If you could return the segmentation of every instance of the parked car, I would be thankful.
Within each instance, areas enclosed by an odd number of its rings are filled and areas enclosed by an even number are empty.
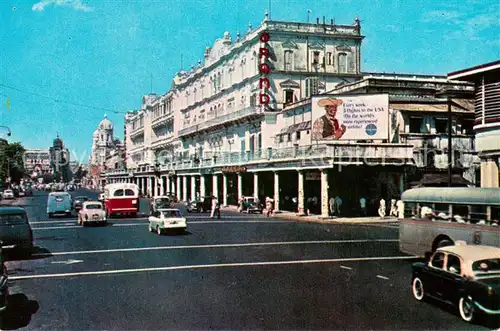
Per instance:
[[[254,213],[263,213],[263,206],[261,202],[257,199],[254,197],[247,197],[245,196],[241,198],[239,207],[238,208],[239,212]]]
[[[10,206],[6,207],[0,207],[0,241],[4,248],[13,248],[22,251],[26,253],[30,253],[33,247],[33,234],[28,219],[27,213],[23,208],[15,206]]]
[[[89,200],[89,198],[85,196],[79,196],[75,198],[73,202],[73,209],[78,212],[81,209],[84,202]]]
[[[100,193],[98,199],[98,201],[104,202],[105,193],[104,195],[104,193]]]
[[[151,199],[150,209],[150,213],[160,209],[165,209],[172,208],[173,206],[173,201],[167,196],[161,196]]]
[[[413,263],[412,268],[412,293],[416,300],[421,301],[427,297],[431,297],[455,306],[464,321],[470,322],[480,315],[493,315],[500,316],[500,248],[481,245],[468,245],[458,241],[459,245],[449,246],[439,248],[433,253],[427,253],[428,261]]]
[[[14,195],[13,190],[9,189],[5,189],[7,190],[4,190],[3,195],[3,199],[15,199]]]
[[[178,230],[185,231],[187,228],[187,223],[186,219],[178,209],[163,209],[154,211],[152,215],[148,219],[149,223],[148,227],[150,232],[155,232],[159,235],[163,234],[166,230]]]
[[[66,192],[51,192],[48,197],[47,204],[47,213],[50,218],[56,215],[63,215],[70,216],[72,209],[72,199],[70,194]]]
[[[212,197],[210,196],[206,196],[201,198],[197,201],[197,199],[186,203],[186,207],[188,212],[206,212],[211,210],[212,201]]]
[[[97,201],[84,201],[82,207],[78,213],[78,224],[84,226],[87,224],[106,224],[107,220],[104,208],[102,203]]]

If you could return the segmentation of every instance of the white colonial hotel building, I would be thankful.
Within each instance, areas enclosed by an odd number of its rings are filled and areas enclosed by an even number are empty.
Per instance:
[[[447,112],[442,100],[434,97],[435,92],[444,85],[453,85],[456,89],[471,90],[472,85],[461,82],[450,82],[444,77],[406,75],[362,74],[360,70],[362,39],[360,21],[356,18],[352,25],[339,25],[329,22],[304,23],[269,21],[266,13],[263,23],[255,29],[249,26],[247,33],[233,37],[227,32],[204,52],[204,59],[187,71],[181,71],[174,77],[171,89],[164,95],[151,94],[143,97],[141,110],[126,114],[125,142],[127,157],[127,169],[106,172],[107,182],[136,182],[144,193],[155,196],[174,192],[180,200],[194,199],[196,193],[216,196],[226,205],[235,203],[240,196],[273,197],[279,209],[297,209],[302,212],[307,198],[317,196],[320,202],[315,212],[327,216],[329,197],[338,195],[343,198],[345,206],[354,208],[361,196],[372,199],[389,198],[400,194],[409,169],[421,165],[419,150],[409,132],[410,117],[405,111],[420,116],[431,140],[440,142],[442,132],[437,132],[434,116]],[[311,144],[311,96],[326,93],[335,94],[389,93],[392,114],[391,133],[386,141],[345,141]],[[474,138],[464,132],[468,124],[461,123],[473,117],[473,107],[463,103],[453,108],[456,115],[454,126],[457,141],[472,156]],[[267,105],[260,104],[259,65],[267,60],[259,58],[259,49],[264,46],[270,50],[270,88],[266,91],[272,101]],[[472,168],[472,157],[465,157],[464,176]],[[259,36],[264,30],[271,38],[265,46],[260,42]],[[369,167],[355,160],[359,156],[370,159],[373,166]],[[401,109],[395,109],[393,104],[405,104]],[[298,207],[291,202],[293,197],[298,198]],[[411,108],[408,104],[423,104],[423,106]],[[433,110],[426,114],[427,104]]]

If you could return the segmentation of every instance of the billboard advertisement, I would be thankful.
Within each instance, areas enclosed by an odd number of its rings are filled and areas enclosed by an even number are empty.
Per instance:
[[[321,141],[342,140],[384,140],[389,138],[389,98],[388,94],[378,94],[376,95],[340,96],[341,95],[329,96],[317,96],[312,98],[312,127],[311,138],[313,142]]]

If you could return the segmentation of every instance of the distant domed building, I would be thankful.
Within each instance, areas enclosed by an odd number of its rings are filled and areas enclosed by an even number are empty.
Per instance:
[[[118,139],[114,137],[114,124],[108,119],[106,113],[103,120],[99,124],[93,134],[93,138],[92,151],[90,156],[89,163],[91,170],[91,174],[94,186],[101,187],[105,184],[103,179],[101,179],[101,172],[108,169],[119,168],[123,167],[123,156],[124,150],[123,143]]]

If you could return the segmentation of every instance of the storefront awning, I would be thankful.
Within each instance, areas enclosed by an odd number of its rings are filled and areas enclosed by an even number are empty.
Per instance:
[[[311,121],[307,121],[303,122],[286,127],[281,130],[280,134],[288,134],[294,132],[309,130],[311,129]]]

